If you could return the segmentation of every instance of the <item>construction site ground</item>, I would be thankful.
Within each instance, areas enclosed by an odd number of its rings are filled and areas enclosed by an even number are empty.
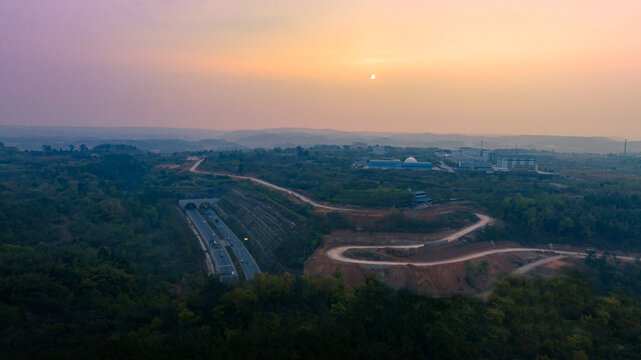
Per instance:
[[[524,248],[521,244],[510,242],[478,242],[473,232],[451,242],[408,249],[348,249],[344,255],[360,261],[369,260],[367,265],[327,257],[327,250],[342,246],[385,246],[419,244],[442,239],[458,232],[459,228],[426,234],[389,233],[362,231],[338,231],[326,236],[323,243],[305,263],[305,272],[313,276],[329,276],[339,271],[351,286],[360,285],[366,275],[378,274],[384,283],[393,288],[406,289],[417,293],[433,295],[468,294],[487,295],[493,284],[502,277],[516,273],[520,276],[550,276],[565,268],[585,266],[583,260],[572,256],[585,256],[586,249],[554,244],[554,250],[563,250],[575,253],[567,254],[550,252],[547,243],[535,248],[546,249],[548,253],[533,251],[495,253],[472,258],[468,261],[457,261],[460,257],[503,248]],[[317,202],[309,198],[309,194],[303,194],[254,178],[243,176],[230,175],[233,179],[247,180],[285,192],[293,201],[311,204],[316,212],[338,211],[348,216],[357,229],[365,229],[382,217],[392,213],[392,209],[368,209]],[[431,220],[453,211],[464,210],[474,212],[469,203],[454,202],[421,209],[402,209],[402,215],[418,219]],[[202,159],[192,164],[189,171],[204,174],[223,175],[219,173],[196,170]],[[370,264],[381,260],[392,262],[410,262],[418,265]],[[429,265],[424,262],[452,260],[438,265]],[[617,255],[628,255],[626,262],[635,260],[629,254],[617,253]],[[244,223],[253,210],[243,214]],[[500,226],[500,221],[494,220],[494,226]],[[268,225],[262,233],[270,233]]]
[[[416,266],[412,265],[400,266],[354,264],[335,261],[326,256],[327,250],[333,247],[346,244],[381,245],[397,245],[410,243],[417,234],[403,234],[348,232],[341,231],[326,236],[326,243],[315,252],[305,263],[305,272],[312,276],[329,276],[339,271],[351,286],[358,286],[366,275],[379,275],[386,285],[398,289],[405,289],[417,293],[429,295],[480,294],[490,289],[496,280],[511,273],[520,267],[551,256],[550,254],[528,252],[520,253],[496,254],[468,261],[475,269],[479,269],[482,262],[487,261],[489,267],[483,272],[470,271],[463,261],[454,263],[432,266]],[[397,261],[423,261],[449,259],[493,248],[492,243],[459,244],[452,243],[440,245],[428,246],[421,249],[411,250],[399,257],[400,249],[382,249],[372,250],[373,253],[383,253],[385,260]],[[571,258],[562,258],[535,268],[528,273],[533,276],[548,274],[579,264],[583,261]],[[517,247],[521,245],[511,242],[502,242],[494,245],[501,248],[510,247]],[[440,236],[434,233],[433,237],[437,238]]]

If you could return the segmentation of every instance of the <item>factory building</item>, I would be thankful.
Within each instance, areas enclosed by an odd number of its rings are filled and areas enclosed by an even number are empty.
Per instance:
[[[461,147],[458,151],[458,155],[463,158],[473,158],[473,159],[489,161],[489,157],[491,153],[491,152],[485,149],[476,148],[470,147]]]
[[[519,172],[524,172],[537,171],[538,169],[536,161],[536,156],[531,155],[511,154],[507,154],[503,155],[497,155],[497,168],[504,170],[514,171]]]
[[[388,160],[369,160],[369,168],[385,169],[396,168],[401,168],[401,161],[397,159],[392,159]]]
[[[418,162],[415,158],[410,156],[411,157],[409,157],[403,161],[402,166],[403,168],[414,169],[422,169],[431,170],[433,165],[429,162]]]
[[[467,147],[462,147],[455,153],[448,158],[456,164],[460,169],[478,170],[491,170],[491,165],[490,161],[492,156],[492,152],[486,149]]]
[[[492,167],[490,163],[486,161],[476,159],[472,159],[464,158],[458,160],[457,166],[462,169],[483,170],[488,170],[486,171],[492,170]]]

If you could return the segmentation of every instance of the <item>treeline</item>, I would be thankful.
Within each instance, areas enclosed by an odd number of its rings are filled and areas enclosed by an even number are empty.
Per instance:
[[[518,192],[526,196],[534,196],[545,193],[558,194],[571,194],[582,193],[587,186],[560,178],[556,178],[551,181],[551,177],[532,174],[517,174],[503,173],[489,174],[479,171],[462,171],[456,172],[364,169],[353,169],[352,164],[356,159],[372,155],[354,150],[328,146],[320,146],[306,149],[298,148],[269,150],[214,152],[206,154],[207,160],[200,165],[206,169],[257,176],[281,186],[298,190],[308,194],[317,200],[338,204],[354,205],[368,207],[389,208],[393,206],[400,208],[412,207],[414,203],[413,195],[408,189],[415,191],[425,191],[429,197],[438,202],[446,202],[452,199],[463,199],[481,203],[491,208],[496,208],[506,196],[512,196]],[[399,158],[412,154],[428,161],[434,159],[434,149],[406,149],[396,148],[386,156]],[[559,182],[561,187],[551,185],[550,182]]]
[[[459,210],[440,215],[433,219],[425,219],[413,218],[402,212],[392,209],[391,214],[384,216],[372,223],[367,224],[363,229],[367,231],[395,232],[412,233],[432,233],[445,230],[461,228],[478,219],[473,213],[467,211]]]
[[[641,248],[641,198],[638,194],[626,195],[619,193],[599,193],[588,195],[583,198],[572,198],[565,196],[558,196],[542,195],[532,198],[525,197],[518,194],[512,197],[506,197],[501,205],[501,216],[508,224],[508,232],[514,236],[531,243],[552,242],[559,242],[601,248],[632,249],[637,250]]]
[[[97,341],[117,332],[139,329],[139,317],[149,309],[170,306],[170,294],[186,284],[201,282],[202,256],[195,249],[190,232],[171,198],[154,183],[149,170],[159,159],[155,155],[119,146],[102,146],[91,150],[60,152],[24,152],[11,148],[0,148],[0,328],[2,353],[11,354],[30,348],[57,348],[77,343]],[[50,356],[33,353],[30,357]]]
[[[368,278],[360,287],[350,288],[340,276],[314,279],[305,276],[261,274],[255,281],[231,287],[203,278],[202,257],[174,204],[183,192],[217,188],[224,180],[202,179],[150,169],[161,160],[158,156],[121,147],[104,146],[96,150],[43,153],[0,148],[0,346],[0,359],[175,358],[454,358],[504,359],[587,358],[636,358],[641,351],[641,264],[621,265],[610,259],[588,258],[589,275],[572,274],[547,280],[507,279],[499,282],[488,302],[468,297],[427,298],[385,288],[377,278]],[[594,215],[607,220],[588,228],[596,234],[610,234],[609,240],[636,234],[637,197],[610,194],[581,200],[541,198],[536,188],[501,203],[511,224],[534,226],[529,231],[540,236],[564,229],[563,217],[582,218],[571,201],[577,201]],[[307,206],[289,207],[283,198],[267,192],[264,199],[289,208],[291,219],[304,218],[299,239],[292,231],[288,255],[296,263],[327,231],[351,226],[341,214],[313,215]],[[496,191],[490,205],[503,197],[503,189]]]
[[[206,169],[254,175],[284,187],[293,188],[312,195],[316,200],[367,207],[379,207],[388,208],[392,206],[407,207],[412,205],[412,195],[393,181],[388,181],[389,176],[379,171],[352,169],[351,166],[355,159],[366,154],[359,151],[339,146],[318,146],[307,149],[297,148],[266,150],[259,149],[247,152],[234,151],[210,153],[207,159],[201,166]]]
[[[3,344],[10,358],[142,358],[165,359],[188,358],[236,359],[287,358],[322,359],[366,358],[387,359],[455,358],[502,359],[604,358],[615,359],[635,358],[641,351],[641,313],[638,297],[623,293],[612,293],[612,287],[595,290],[596,276],[588,277],[574,273],[548,280],[540,279],[511,278],[499,281],[488,302],[469,297],[428,298],[386,289],[377,278],[368,278],[358,288],[349,288],[340,276],[315,279],[303,276],[261,274],[251,283],[232,288],[213,281],[173,296],[158,296],[140,301],[136,282],[119,271],[104,265],[77,272],[57,270],[46,279],[63,278],[69,286],[75,281],[71,294],[44,282],[39,285],[52,289],[62,301],[54,307],[56,317],[37,325],[30,319],[20,319],[38,300],[1,306]],[[106,314],[90,314],[89,318],[74,316],[76,307],[82,308],[95,301],[108,305]],[[107,273],[111,282],[95,282],[95,273]],[[638,276],[640,267],[632,264]],[[66,305],[69,299],[80,301]]]
[[[276,184],[305,192],[315,199],[331,203],[383,208],[405,208],[413,206],[413,196],[407,189],[422,190],[437,203],[459,200],[466,200],[503,221],[504,227],[498,226],[487,230],[482,238],[488,240],[512,240],[529,243],[564,243],[608,249],[641,250],[641,182],[631,177],[603,177],[598,174],[611,174],[614,170],[608,166],[608,160],[614,164],[625,163],[628,169],[640,160],[633,158],[613,158],[589,155],[544,155],[541,161],[547,166],[568,171],[579,165],[591,167],[590,175],[581,178],[500,172],[492,174],[476,171],[459,171],[454,174],[434,171],[370,170],[352,168],[350,162],[366,154],[354,150],[337,147],[314,147],[307,149],[285,149],[214,153],[202,166],[234,172],[239,171],[263,178]],[[384,219],[374,227],[383,231],[404,231],[433,232],[435,227],[396,215]],[[396,149],[390,156],[401,157],[403,152],[418,152],[414,149]],[[431,159],[434,149],[423,149],[423,158]]]

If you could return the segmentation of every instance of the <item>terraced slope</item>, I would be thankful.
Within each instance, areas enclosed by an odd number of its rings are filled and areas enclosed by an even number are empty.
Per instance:
[[[276,253],[290,233],[294,232],[296,227],[295,223],[283,215],[275,206],[260,200],[250,194],[244,193],[238,190],[231,190],[224,195],[217,205],[218,212],[226,223],[241,236],[248,238],[247,244],[249,249],[256,259],[262,269],[277,272],[285,270],[277,260]]]

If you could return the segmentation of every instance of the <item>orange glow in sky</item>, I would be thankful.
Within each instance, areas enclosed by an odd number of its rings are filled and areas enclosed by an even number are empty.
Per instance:
[[[3,2],[0,6],[1,48],[0,123],[21,124],[174,126],[223,129],[289,127],[335,128],[344,130],[613,136],[641,138],[641,1],[554,0],[352,1],[333,0],[317,1],[135,1],[62,0],[54,2]]]

